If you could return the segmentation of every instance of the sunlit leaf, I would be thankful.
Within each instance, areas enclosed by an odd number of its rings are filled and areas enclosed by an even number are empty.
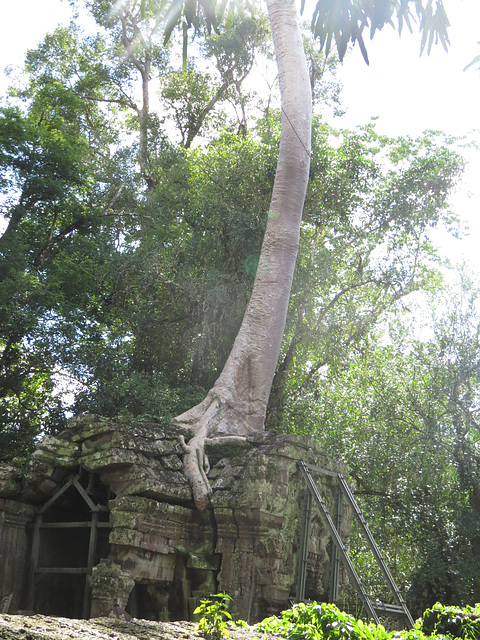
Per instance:
[[[464,71],[474,65],[478,63],[480,63],[480,55],[479,53],[464,69]],[[479,44],[480,44],[480,42],[476,43]]]
[[[169,8],[167,13],[165,26],[164,33],[164,41],[166,44],[169,40],[174,28],[178,23],[182,15],[184,6],[184,0],[173,0]]]
[[[412,31],[412,10],[414,10],[419,20],[419,28],[422,34],[421,43],[421,52],[426,47],[429,52],[433,44],[440,41],[445,49],[449,43],[447,31],[449,23],[441,0],[437,0],[434,11],[432,0],[428,0],[424,7],[422,0],[405,0],[395,3],[385,0],[378,2],[370,2],[370,0],[346,0],[334,3],[329,0],[319,0],[314,10],[311,24],[314,35],[319,38],[321,47],[328,54],[333,34],[340,60],[343,60],[349,39],[353,45],[358,42],[362,55],[367,63],[368,57],[362,31],[368,26],[371,38],[387,24],[394,26],[393,18],[396,17],[398,31],[401,35],[404,23]]]

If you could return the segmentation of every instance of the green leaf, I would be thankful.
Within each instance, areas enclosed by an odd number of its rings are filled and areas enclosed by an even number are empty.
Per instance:
[[[479,54],[463,69],[464,71],[474,65],[478,63],[480,63],[480,54]],[[480,42],[476,43],[479,44],[480,44]]]
[[[187,25],[189,27],[192,25],[196,26],[196,18],[197,0],[184,0],[184,14]]]
[[[166,44],[169,40],[172,32],[175,27],[179,22],[183,12],[184,6],[184,0],[173,0],[167,12],[166,19],[164,34],[164,43]]]
[[[367,65],[369,65],[369,61],[367,51],[362,37],[360,33],[357,39],[359,45],[362,53],[362,55]]]
[[[216,4],[215,0],[198,0],[200,6],[202,7],[206,20],[207,31],[210,32],[212,28],[217,28],[220,18],[216,11]],[[221,13],[222,18],[224,11],[224,6]]]

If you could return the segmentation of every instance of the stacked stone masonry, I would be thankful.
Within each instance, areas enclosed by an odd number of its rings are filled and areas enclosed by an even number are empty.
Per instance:
[[[58,436],[45,436],[27,465],[12,464],[0,466],[0,597],[13,593],[10,611],[27,608],[29,593],[32,607],[39,613],[78,616],[79,604],[61,608],[59,598],[72,599],[66,578],[32,574],[31,555],[33,525],[37,511],[53,498],[73,474],[79,474],[85,492],[95,496],[101,487],[108,508],[105,539],[96,552],[95,565],[87,579],[90,616],[108,615],[116,603],[136,617],[161,620],[190,619],[201,598],[222,591],[233,597],[233,615],[252,623],[282,610],[295,595],[301,521],[306,489],[298,464],[300,460],[320,468],[345,474],[346,468],[327,459],[312,439],[264,432],[248,439],[245,445],[216,445],[208,448],[211,466],[209,478],[213,491],[210,507],[200,512],[193,505],[190,487],[183,473],[180,435],[185,433],[176,426],[132,418],[104,419],[97,416],[83,416],[70,420],[69,428]],[[44,530],[39,553],[54,563],[56,553],[64,555],[56,566],[82,564],[81,532],[76,543],[72,522],[86,518],[84,505],[71,487],[55,503],[56,514],[71,522],[71,528],[62,530],[63,542],[71,541],[72,560],[68,560],[69,544],[59,544],[53,528]],[[306,598],[327,601],[330,577],[330,542],[319,513],[313,512],[309,537]],[[336,482],[332,475],[312,472],[328,507],[333,511]],[[343,518],[342,535],[346,543],[352,515],[346,512]],[[71,591],[81,589],[81,581],[72,578]],[[49,595],[49,584],[56,580],[60,586]]]

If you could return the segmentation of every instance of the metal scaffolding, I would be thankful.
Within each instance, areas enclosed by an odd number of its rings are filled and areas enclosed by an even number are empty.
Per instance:
[[[315,470],[336,477],[338,489],[335,504],[335,522],[333,521],[313,479],[308,465],[301,460],[299,465],[306,483],[308,491],[303,515],[297,578],[297,601],[305,600],[305,590],[308,534],[313,499],[323,517],[333,542],[332,565],[330,587],[330,601],[336,601],[338,593],[339,562],[342,561],[352,583],[363,600],[369,617],[379,624],[378,613],[400,617],[404,619],[407,627],[413,629],[414,621],[374,539],[363,515],[343,475],[320,469]],[[362,582],[353,565],[339,533],[342,513],[342,495],[346,500],[352,509],[361,531],[368,544],[389,588],[392,593],[397,604],[393,605],[371,600],[363,587]]]

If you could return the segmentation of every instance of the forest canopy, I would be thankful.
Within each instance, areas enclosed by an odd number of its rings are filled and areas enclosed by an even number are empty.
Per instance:
[[[0,105],[0,181],[5,225],[0,241],[0,458],[27,457],[41,434],[61,431],[69,416],[81,413],[148,415],[167,422],[202,400],[223,369],[248,303],[262,246],[279,147],[281,115],[275,78],[268,74],[270,91],[256,91],[259,76],[273,64],[268,21],[259,6],[229,17],[220,32],[202,30],[201,17],[184,64],[184,30],[172,30],[172,39],[165,45],[158,15],[126,3],[121,13],[111,14],[108,2],[84,2],[98,28],[84,35],[78,21],[56,30],[26,56],[25,72]],[[432,231],[442,226],[456,232],[456,220],[448,201],[464,168],[454,140],[432,131],[415,138],[383,136],[372,122],[353,131],[339,130],[325,122],[325,109],[340,110],[335,54],[324,54],[305,30],[304,41],[314,101],[311,162],[296,269],[284,337],[267,410],[266,429],[307,434],[320,440],[329,454],[347,462],[373,527],[414,607],[421,610],[439,600],[464,604],[480,597],[478,562],[479,470],[478,439],[478,291],[463,273],[455,294],[442,288],[441,257],[432,242]],[[428,332],[415,338],[408,324],[408,309],[422,292],[435,312]],[[359,546],[356,555],[368,568],[368,560]]]

